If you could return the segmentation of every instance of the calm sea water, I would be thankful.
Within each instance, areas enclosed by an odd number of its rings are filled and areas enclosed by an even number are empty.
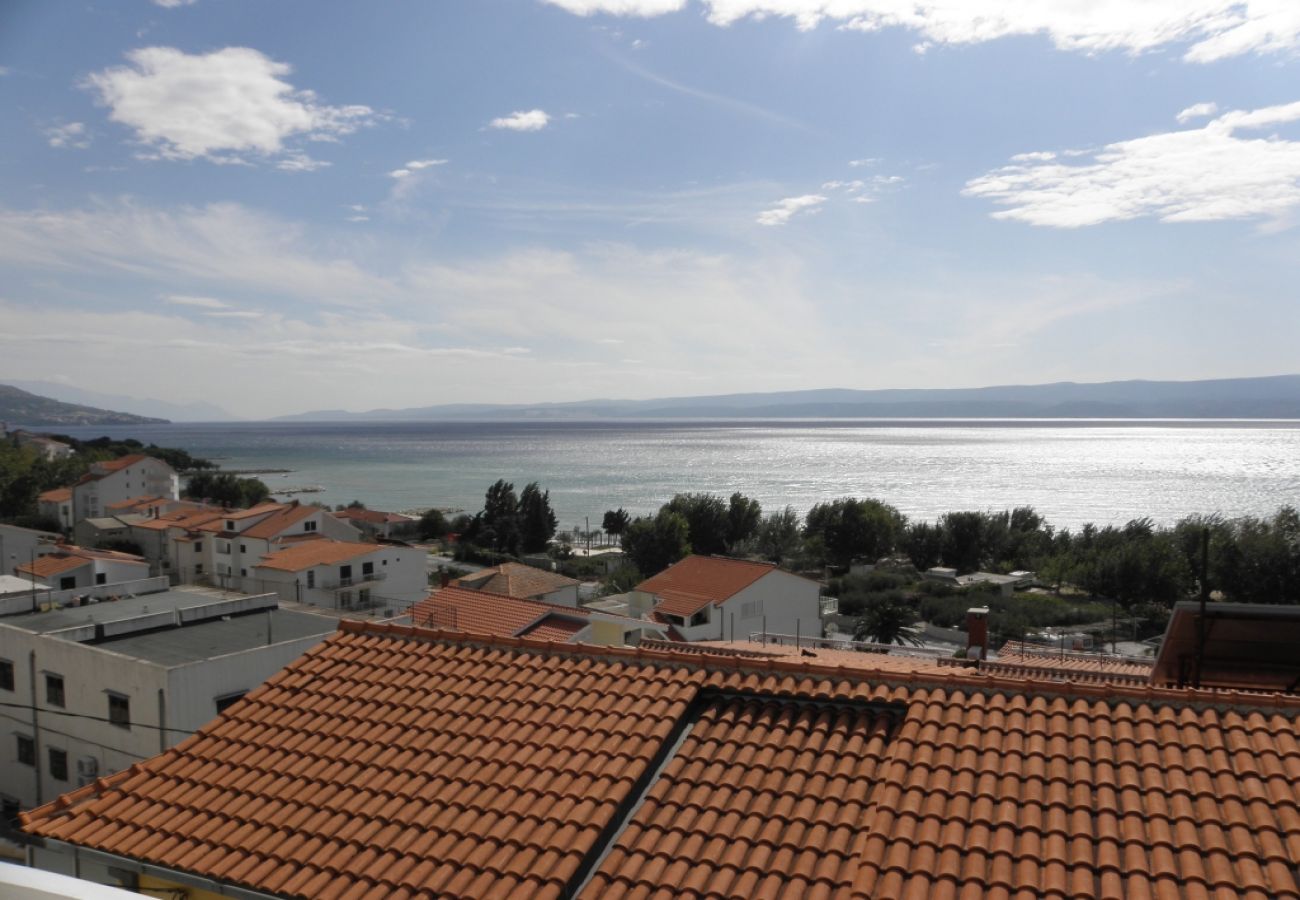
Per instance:
[[[534,479],[548,490],[563,527],[581,523],[586,515],[596,527],[605,509],[621,506],[634,513],[652,512],[678,491],[745,492],[770,509],[790,503],[802,513],[817,502],[847,495],[879,497],[915,518],[932,519],[947,511],[1032,505],[1059,527],[1124,522],[1143,515],[1167,523],[1191,513],[1269,514],[1285,503],[1300,506],[1300,422],[896,421],[602,422],[292,424],[284,423],[191,424],[77,429],[77,436],[129,436],[216,459],[227,469],[291,469],[291,474],[262,476],[273,488],[320,484],[326,491],[301,496],[333,505],[359,500],[374,508],[402,510],[435,506],[476,511],[487,486],[501,476],[521,487]]]

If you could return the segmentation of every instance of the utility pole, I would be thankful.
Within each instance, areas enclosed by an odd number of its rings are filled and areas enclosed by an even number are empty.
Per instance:
[[[586,526],[586,553],[588,557],[590,557],[591,543],[591,533],[590,529],[589,516],[585,516],[584,519]]]

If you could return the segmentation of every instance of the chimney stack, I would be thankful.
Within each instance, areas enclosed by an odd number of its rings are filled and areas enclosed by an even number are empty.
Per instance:
[[[986,660],[988,655],[988,619],[989,609],[985,607],[977,607],[968,609],[966,616],[967,648],[966,659],[973,659]]]
[[[440,587],[444,588],[448,586],[451,580],[451,573],[444,569],[439,571],[439,575]]]

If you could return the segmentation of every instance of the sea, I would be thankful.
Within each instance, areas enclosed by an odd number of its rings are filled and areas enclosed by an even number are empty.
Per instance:
[[[259,475],[275,492],[311,487],[315,492],[278,495],[333,505],[359,501],[372,508],[401,512],[428,508],[477,512],[487,487],[501,477],[520,488],[532,480],[548,491],[562,528],[598,526],[605,510],[621,507],[633,514],[651,513],[678,492],[743,493],[759,500],[765,511],[790,505],[802,514],[818,502],[847,496],[879,498],[914,519],[933,520],[946,512],[1032,506],[1057,528],[1124,523],[1142,517],[1169,524],[1189,514],[1270,515],[1284,504],[1300,506],[1300,421],[1184,420],[705,420],[651,420],[341,423],[261,422],[67,428],[76,437],[132,437],[214,460],[225,470],[284,470]]]

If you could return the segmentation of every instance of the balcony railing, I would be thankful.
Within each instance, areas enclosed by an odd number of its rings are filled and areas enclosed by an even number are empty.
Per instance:
[[[376,572],[368,574],[340,578],[334,581],[323,582],[321,586],[327,589],[335,590],[348,589],[371,583],[384,581],[388,573]]]

